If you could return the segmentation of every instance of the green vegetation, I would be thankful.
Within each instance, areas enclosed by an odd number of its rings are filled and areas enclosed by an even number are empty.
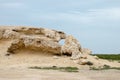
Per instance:
[[[113,69],[120,70],[120,67],[111,67],[107,65],[102,66],[104,67],[97,67],[99,68],[94,67],[90,67],[90,70],[106,70]]]
[[[115,60],[120,61],[120,54],[93,54],[91,55],[97,56],[102,59],[113,60]]]
[[[118,61],[120,64],[120,54],[92,54],[93,56],[97,56],[102,59],[106,59],[110,61]],[[94,67],[90,67],[90,70],[104,70],[113,69],[120,70],[120,67],[111,67],[107,65],[102,66],[104,67],[97,67],[99,68]]]
[[[58,67],[54,66],[50,67],[41,67],[35,66],[33,67],[28,67],[31,69],[35,69],[48,70],[57,70],[67,72],[80,72],[77,70],[80,70],[76,67]]]

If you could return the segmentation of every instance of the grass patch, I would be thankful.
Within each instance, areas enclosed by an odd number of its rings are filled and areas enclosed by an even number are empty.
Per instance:
[[[49,67],[41,67],[35,66],[33,67],[28,67],[31,69],[35,69],[48,70],[57,70],[67,72],[80,72],[77,70],[80,70],[76,67],[59,67],[55,66]]]
[[[113,69],[120,70],[120,67],[111,67],[107,65],[103,65],[105,66],[97,68],[95,67],[90,67],[90,70],[106,70]]]
[[[120,61],[120,54],[92,54],[93,56],[97,56],[102,59],[106,59],[111,61],[115,60]]]

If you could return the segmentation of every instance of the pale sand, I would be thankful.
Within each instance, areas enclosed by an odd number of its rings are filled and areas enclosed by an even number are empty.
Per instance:
[[[92,71],[88,70],[88,66],[83,66],[78,64],[77,65],[75,61],[69,59],[71,58],[69,57],[62,56],[57,59],[54,58],[53,55],[45,53],[40,53],[39,51],[25,50],[21,50],[16,54],[14,54],[9,56],[5,56],[7,49],[9,46],[11,42],[9,41],[4,40],[0,40],[0,80],[119,80],[120,78],[120,71],[115,70],[97,71]],[[61,67],[68,66],[74,66],[84,70],[81,70],[77,73],[62,72],[58,71],[46,70],[34,70],[28,69],[28,67],[32,67],[35,66],[63,66]],[[120,63],[113,62],[109,63],[108,62],[108,61],[103,60],[102,63],[112,64],[110,65],[119,67],[120,65]]]
[[[77,73],[64,72],[49,70],[39,70],[23,69],[11,69],[1,70],[0,68],[0,80],[119,80],[120,78],[120,71],[116,70],[109,70],[97,71],[85,70],[81,70]]]
[[[10,41],[5,41],[1,40],[0,43],[0,68],[6,67],[7,68],[11,68],[16,67],[14,68],[18,67],[22,67],[24,68],[34,66],[62,66],[62,67],[66,66],[70,66],[83,67],[81,66],[78,64],[77,64],[72,60],[70,60],[70,57],[62,56],[58,56],[58,59],[55,59],[54,56],[56,55],[52,55],[49,53],[50,54],[46,53],[42,53],[38,51],[26,50],[27,49],[23,50],[20,50],[18,53],[10,55],[11,56],[5,56],[6,53],[7,55],[7,48],[5,47],[9,47],[10,43]],[[85,68],[89,66],[84,66]]]
[[[85,66],[83,66],[76,63],[78,61],[76,60],[70,60],[70,57],[62,56],[58,56],[58,58],[56,59],[53,57],[56,56],[49,53],[41,53],[40,51],[26,50],[27,49],[23,50],[19,50],[16,54],[13,54],[9,56],[5,56],[6,53],[7,55],[7,47],[9,47],[11,42],[12,41],[0,40],[0,68],[5,67],[7,68],[8,66],[8,68],[13,67],[24,67],[39,66],[63,66],[61,67],[68,66],[74,66],[80,68],[85,68],[85,69],[89,67],[84,65]],[[108,64],[114,67],[120,67],[120,63],[116,62],[110,62],[106,60],[95,60],[92,56],[88,56],[91,61],[97,64],[94,65],[96,66],[102,64]]]

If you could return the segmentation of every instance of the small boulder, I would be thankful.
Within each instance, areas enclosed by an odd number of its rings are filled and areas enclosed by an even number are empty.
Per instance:
[[[97,56],[92,56],[97,60],[99,60],[99,57]]]
[[[59,57],[57,56],[53,56],[54,59],[59,59]]]
[[[90,66],[94,64],[92,62],[85,59],[83,59],[79,61],[78,64],[83,65],[89,65]]]
[[[82,53],[85,54],[89,55],[93,53],[92,52],[90,49],[86,48],[82,48]]]

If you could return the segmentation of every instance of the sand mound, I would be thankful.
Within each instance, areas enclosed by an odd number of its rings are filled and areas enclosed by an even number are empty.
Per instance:
[[[72,35],[68,35],[61,31],[54,30],[42,28],[23,27],[22,26],[18,27],[6,26],[1,26],[0,29],[0,66],[1,68],[6,67],[6,68],[21,67],[40,66],[74,66],[82,68],[89,68],[89,66],[93,66],[100,67],[98,66],[108,65],[114,67],[119,67],[120,65],[119,63],[115,62],[110,62],[106,60],[99,59],[99,58],[95,56],[91,56],[90,54],[92,54],[92,51],[86,48],[82,48],[78,40],[73,37]],[[65,41],[64,45],[59,44],[59,42],[63,39],[65,39]]]

